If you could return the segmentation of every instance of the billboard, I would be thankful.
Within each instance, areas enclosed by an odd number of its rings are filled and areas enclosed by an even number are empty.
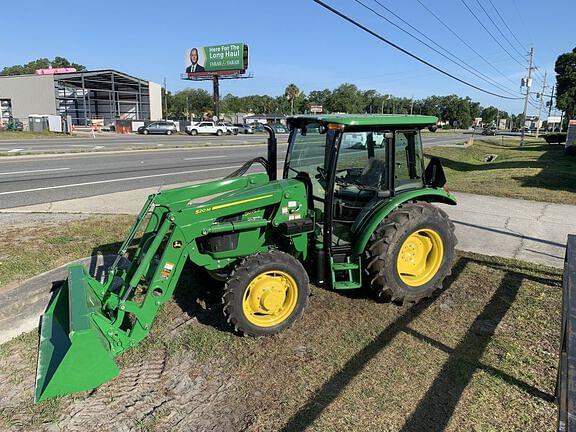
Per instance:
[[[243,72],[248,68],[248,48],[246,44],[242,43],[232,43],[228,44],[202,47],[193,47],[186,50],[185,57],[185,72],[188,76],[193,77],[199,75],[218,75]]]

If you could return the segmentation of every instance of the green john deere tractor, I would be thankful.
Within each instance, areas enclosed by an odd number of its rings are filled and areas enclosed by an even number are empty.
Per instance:
[[[437,158],[424,167],[420,130],[437,122],[432,116],[362,115],[295,116],[288,119],[290,135],[282,179],[277,180],[277,143],[272,129],[268,127],[268,158],[255,158],[224,179],[163,191],[148,197],[103,283],[89,276],[84,266],[70,266],[67,280],[53,298],[41,320],[35,401],[94,388],[119,374],[114,358],[146,338],[159,308],[171,298],[185,263],[190,259],[194,268],[226,283],[223,289],[224,314],[235,331],[250,336],[273,335],[291,326],[307,306],[310,280],[331,290],[347,290],[369,287],[379,298],[396,302],[416,302],[441,287],[452,266],[455,242],[454,229],[446,214],[431,203],[456,204],[446,188],[443,170]],[[264,164],[267,173],[247,173],[254,163]]]

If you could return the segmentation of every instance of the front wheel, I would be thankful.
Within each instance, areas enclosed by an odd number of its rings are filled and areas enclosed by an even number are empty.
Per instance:
[[[310,293],[308,276],[302,264],[292,256],[280,251],[272,251],[265,253],[259,253],[246,258],[236,266],[225,285],[223,299],[225,316],[236,331],[248,336],[258,337],[276,334],[290,327],[302,314],[307,304]]]
[[[444,280],[451,272],[457,240],[454,233],[454,226],[444,211],[428,203],[420,202],[402,205],[382,221],[371,237],[365,252],[366,271],[370,287],[380,299],[396,302],[416,302],[431,295],[436,289],[440,289]]]
[[[190,131],[190,135],[194,136],[198,135],[198,131],[194,129]]]
[[[167,135],[171,135],[172,133],[171,129],[170,131],[169,129],[166,133]]]
[[[149,131],[145,129],[143,132],[144,135],[148,135],[149,133]]]

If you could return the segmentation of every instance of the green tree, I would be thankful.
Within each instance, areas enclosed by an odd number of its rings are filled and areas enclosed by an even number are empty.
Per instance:
[[[86,66],[71,62],[65,58],[56,56],[52,61],[47,58],[42,58],[34,60],[23,65],[16,65],[4,67],[0,72],[0,76],[30,74],[34,74],[37,69],[43,69],[51,67],[55,68],[72,67],[80,71],[86,70]]]
[[[496,124],[497,118],[499,118],[499,109],[493,106],[489,106],[482,109],[481,114],[482,120],[485,125],[487,125]]]
[[[311,91],[308,96],[308,101],[310,104],[317,105],[322,105],[324,108],[327,104],[329,99],[332,94],[332,91],[328,89],[323,89],[325,90],[319,90]]]
[[[202,118],[207,113],[211,113],[213,108],[213,102],[212,97],[206,90],[200,89],[192,89],[188,88],[180,91],[174,94],[168,92],[167,97],[167,107],[168,111],[166,117],[176,120],[179,119]]]
[[[557,99],[556,104],[557,108],[566,112],[566,119],[572,119],[576,114],[576,47],[571,52],[562,54],[557,58],[555,65],[556,79],[556,91]]]
[[[286,88],[284,94],[285,97],[290,101],[291,105],[291,115],[295,114],[294,113],[294,107],[296,99],[300,96],[301,92],[300,90],[295,84],[291,83]]]
[[[364,112],[365,102],[362,94],[354,84],[344,83],[334,90],[328,101],[328,108],[330,112],[335,112],[358,113]]]

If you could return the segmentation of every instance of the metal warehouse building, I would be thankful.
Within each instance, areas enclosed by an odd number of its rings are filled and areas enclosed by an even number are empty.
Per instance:
[[[87,126],[92,119],[103,119],[105,124],[118,120],[157,120],[162,119],[161,85],[112,70],[95,70],[93,71],[72,72],[44,75],[0,76],[0,104],[2,118],[12,117],[24,122],[32,114],[71,116],[72,124]]]

